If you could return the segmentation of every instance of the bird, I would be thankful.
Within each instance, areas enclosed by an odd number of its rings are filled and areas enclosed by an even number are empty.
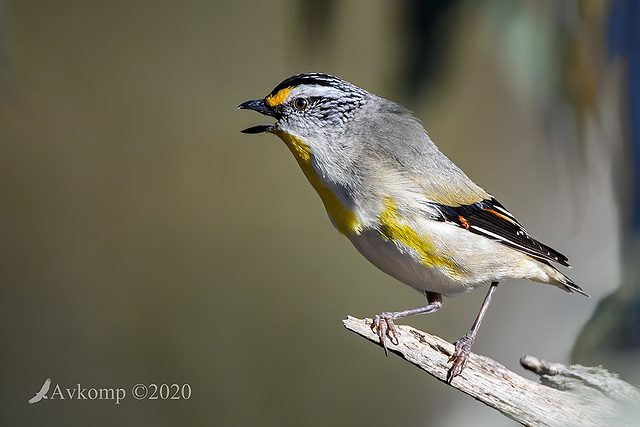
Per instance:
[[[43,384],[40,390],[30,399],[28,401],[29,404],[33,404],[38,402],[42,400],[43,399],[47,399],[46,393],[49,391],[51,380],[50,378],[47,378]]]
[[[556,266],[570,267],[566,256],[531,237],[518,220],[493,196],[471,180],[465,173],[438,149],[418,119],[404,106],[380,97],[337,77],[322,73],[304,73],[291,76],[280,83],[264,98],[243,102],[237,109],[252,110],[275,119],[273,123],[252,126],[240,132],[247,134],[271,133],[279,137],[289,149],[306,178],[320,197],[334,227],[371,263],[383,272],[422,293],[428,304],[413,309],[380,313],[371,318],[371,327],[388,356],[388,341],[397,346],[398,331],[394,321],[404,317],[435,312],[443,306],[443,296],[452,297],[488,284],[489,288],[476,318],[468,332],[455,342],[447,378],[449,382],[464,371],[478,330],[498,284],[506,279],[526,279],[555,286],[569,293],[587,294]]]

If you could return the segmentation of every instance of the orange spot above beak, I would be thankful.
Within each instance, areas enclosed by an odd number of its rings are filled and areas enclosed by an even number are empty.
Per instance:
[[[276,93],[270,95],[266,97],[265,101],[268,106],[272,108],[280,104],[284,101],[291,90],[294,86],[290,86],[280,90]]]

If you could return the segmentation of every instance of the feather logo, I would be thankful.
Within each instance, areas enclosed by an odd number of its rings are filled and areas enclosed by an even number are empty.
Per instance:
[[[49,398],[45,395],[49,390],[51,382],[51,378],[47,378],[43,384],[41,388],[35,395],[35,396],[28,400],[28,403],[31,404],[37,403],[43,399],[47,399]]]

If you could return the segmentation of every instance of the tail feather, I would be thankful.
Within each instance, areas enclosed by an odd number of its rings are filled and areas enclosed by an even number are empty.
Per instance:
[[[563,283],[564,290],[565,290],[570,293],[576,292],[585,296],[586,297],[591,297],[587,293],[583,291],[581,287],[574,283],[570,278],[563,274],[563,275],[566,279],[566,283]]]
[[[547,274],[547,279],[543,280],[540,280],[541,282],[551,284],[556,286],[560,288],[569,293],[576,292],[585,296],[590,297],[587,293],[583,291],[581,287],[576,284],[573,280],[561,272],[545,260],[544,262],[540,261],[542,265],[542,270]]]

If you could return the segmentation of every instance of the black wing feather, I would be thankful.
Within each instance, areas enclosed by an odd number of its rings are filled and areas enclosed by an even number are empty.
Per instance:
[[[438,209],[442,215],[441,220],[449,221],[467,229],[471,232],[493,239],[542,261],[553,261],[565,266],[569,266],[567,257],[554,249],[532,238],[517,220],[496,200],[492,198],[469,205],[454,207],[437,204]]]

